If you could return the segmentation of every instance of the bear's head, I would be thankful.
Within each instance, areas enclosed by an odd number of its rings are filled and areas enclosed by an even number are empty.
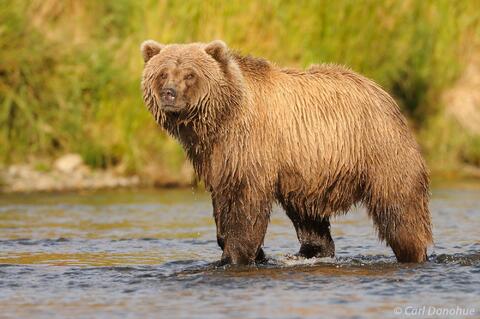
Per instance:
[[[145,64],[142,79],[142,87],[144,100],[150,111],[161,126],[168,126],[165,121],[178,123],[201,122],[211,126],[232,112],[240,102],[242,95],[241,83],[242,79],[240,70],[228,48],[224,42],[217,40],[207,44],[201,43],[163,45],[152,40],[147,40],[141,46],[141,50]]]

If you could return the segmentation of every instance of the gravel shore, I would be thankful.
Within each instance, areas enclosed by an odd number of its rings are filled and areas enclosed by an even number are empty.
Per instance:
[[[25,164],[19,165],[12,165],[0,171],[0,192],[5,193],[51,191],[71,191],[87,189],[98,189],[109,188],[132,187],[141,186],[141,180],[139,176],[122,176],[110,170],[94,170],[85,165],[81,157],[77,154],[68,154],[61,157],[54,162],[52,168],[47,170],[40,170],[32,165]]]

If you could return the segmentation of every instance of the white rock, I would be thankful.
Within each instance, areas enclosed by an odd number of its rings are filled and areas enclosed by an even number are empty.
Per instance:
[[[67,154],[57,159],[54,164],[54,168],[62,172],[67,173],[71,173],[77,169],[83,166],[83,161],[82,157],[78,154]]]

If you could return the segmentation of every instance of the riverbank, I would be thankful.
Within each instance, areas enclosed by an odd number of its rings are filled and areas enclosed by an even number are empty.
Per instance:
[[[108,169],[93,169],[85,164],[80,155],[76,154],[67,154],[55,160],[51,165],[47,165],[39,163],[21,164],[13,165],[0,169],[0,193],[58,192],[106,189],[141,187],[157,187],[166,188],[185,187],[193,184],[193,170],[188,166],[184,167],[178,175],[174,176],[165,172],[158,171],[157,174],[153,173],[154,167],[148,168],[144,174],[139,174],[129,175],[122,172],[122,167],[116,167]]]

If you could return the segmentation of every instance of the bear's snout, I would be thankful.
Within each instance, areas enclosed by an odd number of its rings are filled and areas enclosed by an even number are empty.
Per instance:
[[[174,104],[175,100],[177,96],[177,93],[175,89],[170,87],[171,88],[163,88],[160,93],[160,95],[162,102],[166,105],[170,105]]]

